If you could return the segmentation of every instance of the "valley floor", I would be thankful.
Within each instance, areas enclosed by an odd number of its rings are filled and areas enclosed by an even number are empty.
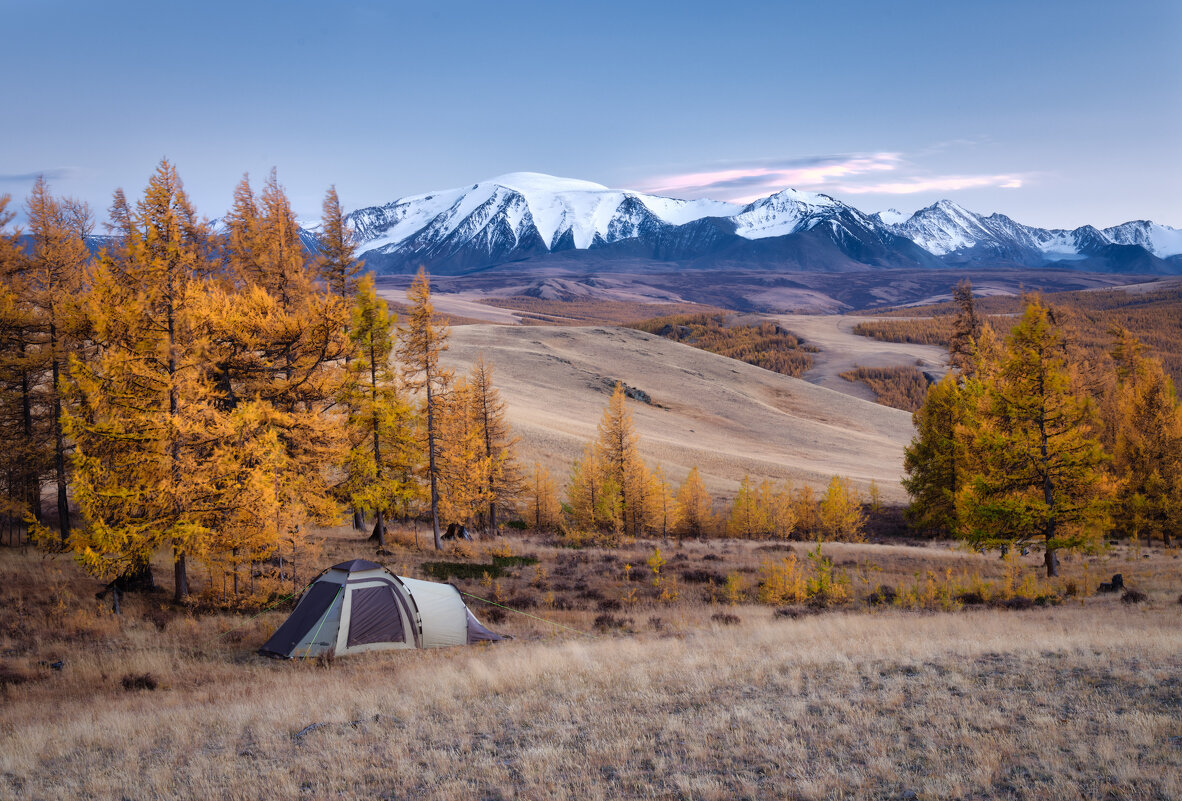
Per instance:
[[[1172,799],[1182,797],[1182,621],[1176,551],[1114,551],[1097,564],[1150,591],[1147,604],[1127,605],[1109,594],[1023,611],[991,609],[932,613],[869,609],[863,600],[822,614],[777,615],[769,605],[709,603],[689,587],[673,605],[645,599],[626,609],[629,633],[592,626],[596,604],[576,608],[580,589],[593,587],[604,597],[620,592],[621,559],[643,564],[643,554],[662,546],[673,564],[743,572],[770,553],[807,548],[750,542],[635,543],[607,562],[604,548],[574,551],[519,537],[508,544],[539,557],[540,572],[524,566],[507,592],[521,595],[529,583],[546,580],[569,602],[529,608],[578,632],[512,614],[492,626],[517,638],[497,645],[295,662],[266,660],[253,652],[285,615],[198,614],[172,608],[160,596],[127,596],[121,618],[92,597],[97,586],[64,557],[0,548],[4,611],[0,633],[0,797],[17,799],[312,798],[468,799],[629,798],[695,799],[774,798],[1099,798]],[[891,582],[922,569],[971,566],[996,571],[997,559],[925,545],[827,545],[837,561],[873,560]],[[432,553],[394,544],[390,567],[415,576]],[[351,532],[330,539],[324,562],[362,550]],[[448,559],[480,559],[479,544],[453,551]],[[471,602],[482,617],[490,607]]]

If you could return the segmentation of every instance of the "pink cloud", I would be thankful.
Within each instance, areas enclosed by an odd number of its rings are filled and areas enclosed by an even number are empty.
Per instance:
[[[940,176],[925,178],[913,178],[902,181],[870,184],[857,184],[834,186],[834,190],[849,194],[911,194],[925,192],[949,192],[982,187],[1018,188],[1022,187],[1022,178],[1012,175],[973,175],[969,176]]]
[[[1024,178],[1015,174],[983,175],[907,175],[899,173],[914,172],[912,164],[899,153],[880,152],[868,154],[846,154],[762,162],[713,170],[703,170],[663,176],[643,182],[639,188],[643,191],[680,197],[706,197],[737,202],[747,202],[787,188],[850,194],[912,194],[926,192],[949,192],[982,187],[1021,188]],[[897,180],[873,180],[884,173],[900,174]]]

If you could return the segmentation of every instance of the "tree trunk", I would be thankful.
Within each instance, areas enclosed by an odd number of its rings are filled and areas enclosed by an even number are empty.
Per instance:
[[[434,400],[431,385],[431,376],[428,375],[426,384],[427,400],[427,431],[431,501],[431,507],[434,545],[436,550],[442,550],[442,544],[438,508],[439,502],[435,446]]]
[[[384,514],[383,510],[379,509],[376,512],[376,521],[373,534],[370,539],[376,539],[379,550],[385,547],[385,531]]]
[[[364,527],[364,520],[361,508],[355,507],[353,511],[353,526],[354,530],[361,531]]]
[[[1048,547],[1045,552],[1044,561],[1047,577],[1055,577],[1059,575],[1059,562],[1056,549]]]
[[[55,468],[57,488],[57,507],[59,519],[60,540],[63,546],[67,544],[71,530],[70,514],[67,493],[67,484],[65,462],[65,445],[61,419],[62,412],[59,388],[60,370],[55,351],[52,360],[53,401],[53,423],[55,439]],[[51,324],[51,348],[56,348],[56,327]]]
[[[175,555],[174,566],[174,600],[178,603],[183,602],[188,593],[188,583],[186,567],[186,557],[184,553],[179,553]]]

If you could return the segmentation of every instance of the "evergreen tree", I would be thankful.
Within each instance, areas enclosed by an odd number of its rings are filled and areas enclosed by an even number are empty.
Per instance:
[[[427,458],[426,477],[429,489],[435,549],[442,549],[439,515],[440,450],[443,443],[440,437],[441,410],[451,383],[452,375],[439,364],[440,356],[447,347],[448,330],[446,323],[436,321],[433,306],[430,299],[430,285],[425,271],[420,270],[407,293],[411,306],[405,325],[400,330],[398,356],[405,372],[407,386],[412,391],[422,393],[425,448]]]
[[[1047,576],[1057,575],[1057,549],[1087,546],[1099,536],[1106,507],[1106,486],[1100,468],[1106,458],[1094,431],[1096,421],[1093,405],[1073,391],[1063,338],[1039,298],[1029,300],[1022,319],[1006,340],[1005,356],[994,375],[988,378],[974,421],[975,435],[971,444],[975,469],[958,494],[958,512],[965,536],[977,547],[1043,541]]]

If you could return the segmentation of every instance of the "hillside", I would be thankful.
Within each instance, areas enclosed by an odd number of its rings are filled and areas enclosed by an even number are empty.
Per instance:
[[[712,492],[731,492],[745,474],[824,485],[832,474],[847,475],[863,488],[874,479],[888,500],[904,500],[899,483],[903,448],[913,435],[909,414],[635,330],[604,327],[535,327],[473,325],[453,327],[446,365],[462,372],[482,353],[495,367],[495,381],[507,403],[509,420],[522,439],[520,451],[522,462],[542,461],[561,482],[595,430],[616,380],[647,394],[652,403],[631,402],[644,459],[664,466],[672,479],[679,482],[695,464]]]

